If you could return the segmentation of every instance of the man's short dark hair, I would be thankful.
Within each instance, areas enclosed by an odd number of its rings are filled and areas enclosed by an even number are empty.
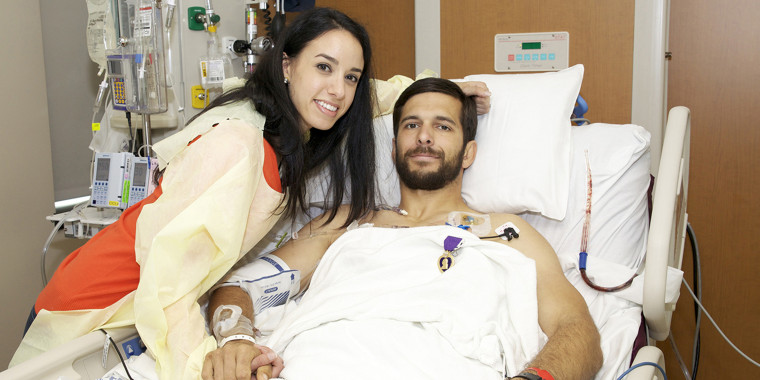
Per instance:
[[[477,112],[475,100],[472,97],[466,96],[459,86],[450,80],[438,78],[427,78],[413,82],[399,97],[395,104],[393,114],[393,127],[394,137],[398,136],[399,122],[403,108],[409,99],[414,96],[419,94],[433,92],[448,95],[460,101],[462,105],[460,117],[460,122],[463,128],[463,133],[464,137],[463,144],[468,142],[474,140],[477,129]]]

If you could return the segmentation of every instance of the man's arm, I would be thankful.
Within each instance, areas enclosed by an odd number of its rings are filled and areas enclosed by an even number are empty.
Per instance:
[[[537,368],[548,371],[556,380],[591,379],[602,366],[602,356],[599,334],[587,308],[585,301],[564,275],[555,252],[547,241],[533,228],[519,217],[502,215],[495,218],[496,226],[509,221],[515,224],[520,231],[520,237],[503,243],[518,250],[535,261],[536,265],[539,325],[549,339],[547,343],[527,367]],[[537,371],[527,370],[533,374]]]
[[[245,339],[236,339],[225,343],[222,347],[207,354],[204,363],[202,374],[204,380],[219,379],[250,379],[252,372],[256,371],[258,380],[268,379],[273,375],[278,376],[283,367],[282,360],[266,346],[262,346]],[[301,290],[306,288],[317,265],[327,249],[340,234],[345,212],[341,209],[335,219],[330,224],[323,224],[323,217],[319,217],[300,230],[298,239],[291,239],[273,254],[282,259],[289,268],[301,272]],[[214,316],[221,307],[239,307],[242,312],[238,324],[227,336],[234,334],[250,335],[253,331],[254,311],[253,302],[249,294],[240,287],[232,285],[219,287],[211,295],[208,307],[207,318],[213,331],[216,322]],[[220,342],[222,337],[216,336]]]
[[[209,353],[205,358],[202,373],[203,380],[238,379],[251,379],[252,372],[256,372],[256,380],[268,380],[272,375],[278,376],[283,367],[282,360],[269,350],[265,350],[263,346],[255,345],[250,341],[242,339],[229,341],[220,348]],[[253,333],[253,306],[250,296],[241,288],[237,286],[225,286],[214,291],[209,301],[207,318],[213,330],[215,321],[213,317],[216,311],[221,307],[234,305],[241,308],[243,317],[247,318],[249,322],[240,322],[244,318],[240,318],[235,331],[230,334],[243,334],[248,335]],[[253,363],[256,358],[257,363]]]

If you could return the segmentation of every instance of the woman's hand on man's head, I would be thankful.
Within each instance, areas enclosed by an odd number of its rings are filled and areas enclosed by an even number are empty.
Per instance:
[[[478,116],[489,112],[491,104],[491,94],[487,86],[484,82],[476,81],[468,81],[464,82],[456,82],[465,94],[465,95],[474,97],[476,103]]]

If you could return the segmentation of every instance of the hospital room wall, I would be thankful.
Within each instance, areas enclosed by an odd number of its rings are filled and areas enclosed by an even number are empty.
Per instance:
[[[31,275],[33,264],[29,259],[33,255],[29,247],[39,246],[39,242],[44,240],[48,225],[44,220],[44,215],[53,201],[52,180],[45,80],[42,59],[42,45],[39,3],[20,0],[10,0],[4,4],[5,11],[12,15],[2,23],[2,35],[7,37],[0,39],[0,48],[5,53],[0,72],[0,81],[4,84],[0,104],[0,111],[4,117],[3,126],[4,137],[0,141],[0,175],[3,179],[0,183],[0,206],[3,211],[0,220],[0,240],[4,242],[3,257],[3,268],[0,282],[3,292],[0,301],[3,309],[0,326],[0,335],[4,338],[0,348],[0,369],[6,368],[15,346],[20,339],[23,320],[29,311],[38,279]],[[25,30],[23,34],[11,33],[15,30]],[[11,89],[25,89],[22,91],[11,91]]]
[[[441,16],[441,76],[448,78],[459,78],[465,75],[479,73],[494,73],[494,35],[504,33],[521,33],[569,31],[569,65],[582,63],[585,68],[581,94],[591,108],[585,116],[594,122],[630,123],[633,53],[634,1],[560,0],[541,0],[535,1],[513,0],[482,0],[470,2],[451,0],[440,0]]]
[[[482,0],[467,3],[451,0],[441,0],[441,77],[458,78],[475,73],[494,73],[493,42],[494,34],[557,31],[568,31],[570,35],[570,64],[583,63],[586,70],[581,93],[591,106],[588,117],[597,122],[630,123],[633,49],[633,0],[606,2],[583,0],[570,2],[559,0],[524,1]],[[415,76],[414,45],[414,1],[393,0],[378,2],[358,2],[350,0],[316,0],[317,6],[327,6],[342,10],[365,25],[372,37],[376,76],[384,80],[395,74]]]
[[[3,310],[0,316],[0,369],[5,369],[21,339],[23,328],[33,303],[42,286],[40,274],[40,254],[43,245],[53,225],[44,218],[53,212],[53,175],[46,79],[43,56],[43,40],[41,26],[40,4],[36,1],[9,0],[4,2],[4,9],[10,17],[6,17],[1,27],[0,51],[4,51],[0,64],[0,80],[3,90],[0,103],[0,112],[3,116],[3,137],[0,141],[0,208],[2,215],[0,219],[0,239],[3,243],[3,263],[0,272],[0,304]],[[64,254],[80,244],[72,239],[64,239],[59,236],[53,243],[49,252],[53,264],[47,266],[49,274]]]
[[[760,360],[760,277],[756,274],[760,268],[760,235],[757,231],[760,200],[757,195],[760,190],[760,151],[760,132],[757,111],[760,107],[757,85],[760,81],[760,26],[756,17],[760,12],[760,3],[754,0],[671,0],[670,47],[673,57],[669,64],[668,106],[682,105],[691,108],[691,152],[688,214],[697,236],[701,255],[703,303],[730,339],[754,360]],[[753,366],[732,349],[703,316],[701,332],[701,358],[697,378],[760,378],[760,368]],[[671,328],[679,348],[690,363],[694,327],[693,303],[683,287]],[[659,345],[669,355],[668,372],[676,378],[681,378],[669,344],[665,343]],[[692,260],[687,248],[684,265],[687,281],[694,286],[691,277]]]
[[[36,1],[10,0],[4,3],[4,9],[10,16],[2,24],[0,47],[4,57],[0,66],[0,80],[3,90],[0,103],[0,111],[3,116],[3,137],[0,141],[0,195],[0,239],[3,243],[3,262],[0,279],[2,313],[0,313],[0,369],[5,369],[21,337],[23,326],[40,285],[39,274],[39,247],[51,229],[43,217],[50,211],[53,200],[53,183],[42,45],[39,5]]]
[[[373,62],[376,78],[387,79],[396,74],[414,77],[414,1],[404,0],[362,1],[348,0],[316,0],[314,5],[318,6],[335,8],[347,14],[365,26],[371,38],[373,53]],[[290,21],[292,16],[288,16]]]

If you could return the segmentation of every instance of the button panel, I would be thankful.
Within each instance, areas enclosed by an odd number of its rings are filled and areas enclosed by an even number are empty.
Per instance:
[[[549,71],[557,71],[568,67],[569,55],[569,32],[553,32],[547,33],[499,34],[495,35],[494,55],[495,59],[494,63],[495,71],[500,72],[512,72],[519,71],[526,72]]]

